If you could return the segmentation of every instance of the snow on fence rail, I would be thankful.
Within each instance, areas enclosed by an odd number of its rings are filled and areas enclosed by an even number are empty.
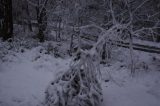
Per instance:
[[[136,50],[138,50],[151,53],[156,53],[160,54],[160,48],[156,46],[148,45],[150,44],[146,45],[138,43],[133,43],[132,46],[133,44],[133,49]],[[115,41],[109,40],[107,43],[119,46],[120,47],[129,48],[129,42],[119,41]]]
[[[150,45],[150,43],[146,44],[142,44],[139,42],[134,43],[133,41],[133,48],[134,50],[138,50],[151,53],[156,53],[160,54],[160,46]],[[116,45],[120,47],[129,48],[129,42],[126,42],[118,40],[114,41],[110,39],[106,41],[108,42],[107,43],[114,45]],[[90,27],[94,27],[99,29],[103,32],[111,32],[109,31],[108,31],[102,28],[101,27],[94,24],[89,24],[91,25],[87,25],[79,27],[75,27],[75,28],[79,28],[79,30]],[[93,35],[93,38],[92,38],[85,36],[80,36],[84,39],[92,40],[96,41],[94,40],[98,38],[97,36],[95,39]],[[35,28],[36,27],[38,26],[37,22],[32,22],[32,24]],[[24,25],[22,24],[27,25],[27,23],[23,23],[23,24],[21,23],[19,23],[17,24]],[[74,28],[71,26],[64,26],[70,28],[70,29]],[[49,24],[50,27],[54,27],[53,25]],[[113,28],[110,29],[113,30]]]

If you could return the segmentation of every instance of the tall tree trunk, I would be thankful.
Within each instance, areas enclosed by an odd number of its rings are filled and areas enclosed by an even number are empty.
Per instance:
[[[57,19],[56,32],[56,41],[61,41],[61,25],[62,19],[59,15]]]
[[[134,76],[135,72],[134,60],[133,57],[134,59],[133,55],[134,57],[133,52],[133,40],[132,35],[129,31],[129,43],[130,53],[131,67],[131,75]]]
[[[73,40],[74,34],[71,35],[70,48],[70,53],[69,51],[70,55],[71,56],[72,56],[73,50]]]
[[[28,18],[27,16],[28,25],[28,29],[32,32],[33,31],[32,28],[31,18],[28,5],[28,2],[26,0],[26,11]]]
[[[47,18],[46,14],[47,16],[46,7],[48,0],[45,0],[44,4],[43,5],[39,3],[41,2],[39,0],[38,2],[38,6],[36,7],[37,15],[38,29],[38,37],[40,42],[44,42],[44,37],[45,39],[44,32],[46,30],[47,26]]]
[[[38,37],[40,41],[40,42],[44,42],[44,30],[45,32],[47,25],[47,21],[46,10],[44,7],[40,13],[40,9],[38,9],[37,14],[38,16],[37,17],[38,25],[38,29],[39,33],[38,31]]]
[[[2,34],[3,40],[6,40],[12,37],[13,35],[13,24],[12,9],[12,0],[4,0],[0,1],[2,2],[2,7],[3,5],[2,10],[4,14],[3,15],[3,19],[1,31],[3,32],[1,32]]]
[[[61,24],[62,20],[60,16],[59,15],[58,24],[58,41],[61,41]]]

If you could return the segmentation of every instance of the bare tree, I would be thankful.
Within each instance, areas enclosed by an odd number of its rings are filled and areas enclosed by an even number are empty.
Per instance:
[[[13,23],[12,8],[12,0],[1,0],[0,3],[2,7],[1,8],[2,13],[1,26],[1,30],[0,30],[2,35],[1,35],[3,38],[3,40],[6,40],[12,37],[13,35]]]
[[[38,25],[38,32],[37,37],[38,37],[40,42],[44,42],[45,36],[45,31],[47,27],[47,8],[46,10],[47,6],[46,8],[48,1],[49,0],[38,0],[34,1],[30,0],[27,0],[28,3],[35,8],[36,12],[36,18]]]
[[[22,1],[25,3],[23,3],[24,5],[24,10],[26,13],[27,19],[28,29],[32,32],[33,31],[32,27],[31,16],[30,16],[29,3],[28,4],[27,0]]]

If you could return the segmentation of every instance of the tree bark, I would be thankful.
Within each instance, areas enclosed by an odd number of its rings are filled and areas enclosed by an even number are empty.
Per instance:
[[[37,15],[38,29],[38,35],[37,35],[39,39],[40,42],[44,42],[44,37],[45,39],[44,32],[46,30],[47,26],[47,16],[45,15],[47,15],[46,11],[46,7],[48,0],[46,0],[44,4],[42,5],[44,6],[40,6],[41,4],[40,5],[38,0],[38,6],[36,7]]]
[[[28,4],[27,0],[26,3],[26,12],[28,17],[27,18],[28,24],[28,28],[32,33],[33,29],[32,31],[32,26],[30,14]]]
[[[12,0],[3,0],[1,1],[3,8],[2,6],[3,16],[1,28],[1,31],[3,39],[4,40],[6,40],[12,37],[13,35],[13,23],[12,8]]]
[[[37,16],[38,28],[39,32],[38,33],[38,37],[40,41],[40,42],[44,42],[44,31],[46,30],[47,24],[46,10],[44,7],[40,13],[40,8],[38,8],[37,11]]]

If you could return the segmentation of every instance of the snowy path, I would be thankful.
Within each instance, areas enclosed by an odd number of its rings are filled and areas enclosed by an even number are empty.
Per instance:
[[[55,76],[57,72],[67,69],[70,59],[63,60],[61,59],[56,59],[51,56],[37,53],[36,50],[31,50],[33,51],[28,51],[22,54],[18,54],[16,58],[12,58],[13,62],[9,62],[1,63],[0,66],[0,106],[35,106],[39,103],[43,101],[44,97],[44,92],[46,88],[49,83]],[[123,77],[125,73],[125,71],[121,71],[123,72],[115,72],[114,77],[118,82],[122,83],[122,86],[119,86],[112,82],[102,82],[103,90],[104,101],[102,105],[103,106],[160,106],[160,81],[158,80],[160,77],[160,73],[158,72],[154,72],[153,75],[149,74],[143,77],[143,79],[140,77],[134,80],[127,78],[127,77],[123,79]],[[111,68],[108,69],[112,70]]]

